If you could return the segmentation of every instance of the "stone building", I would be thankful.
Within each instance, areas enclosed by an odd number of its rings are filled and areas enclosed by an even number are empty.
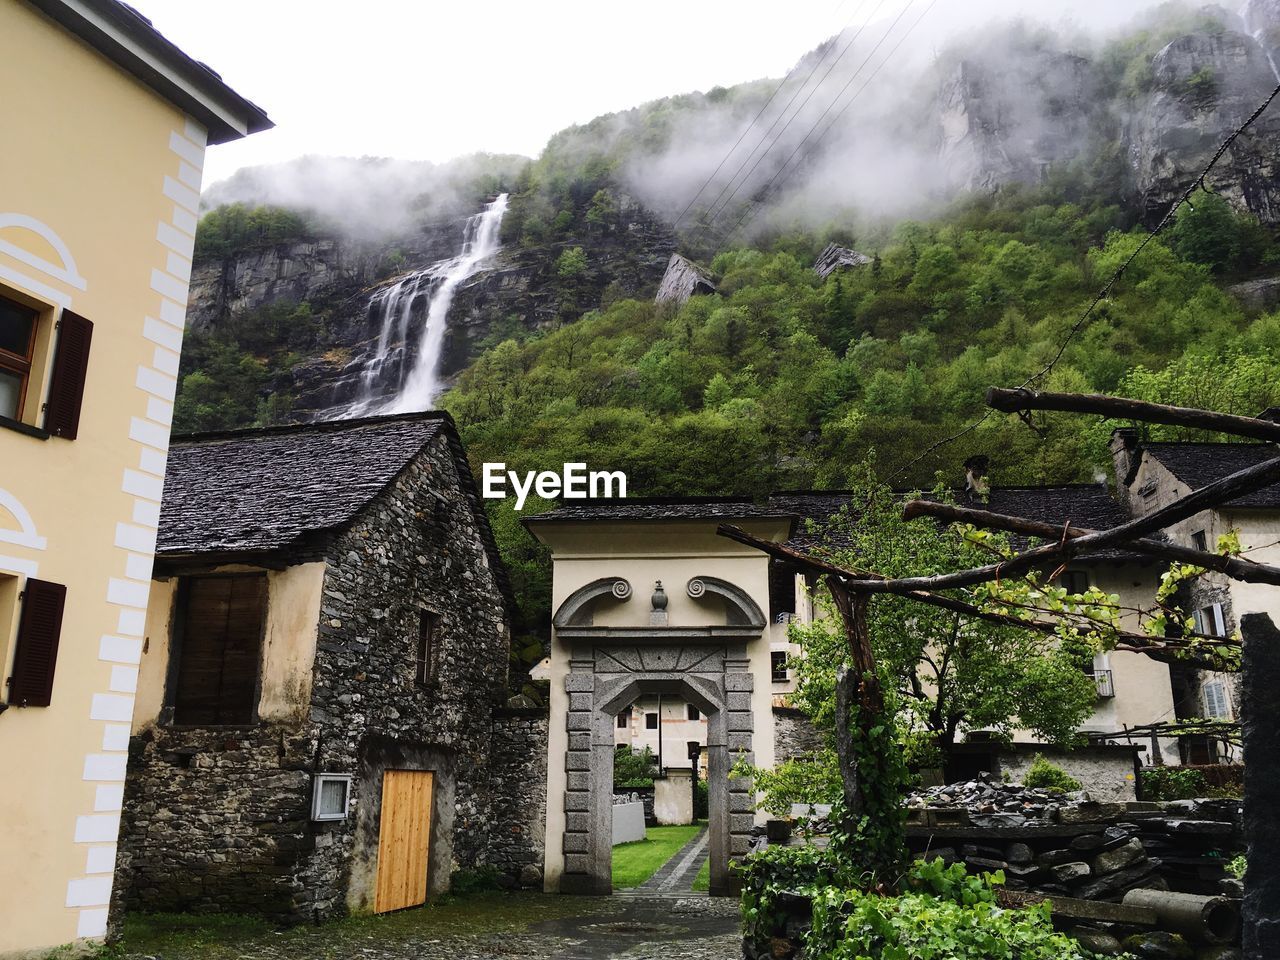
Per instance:
[[[150,910],[209,909],[267,914],[289,922],[412,906],[448,888],[453,871],[490,865],[513,877],[540,858],[540,797],[525,796],[529,756],[537,757],[543,718],[507,709],[510,595],[501,564],[453,423],[446,413],[423,413],[196,436],[175,441],[171,450],[132,731],[119,866],[127,906]]]
[[[1121,429],[1112,434],[1112,449],[1120,493],[1130,514],[1144,516],[1208,484],[1275,456],[1275,445],[1262,443],[1145,442],[1135,430]],[[1268,487],[1173,525],[1164,532],[1173,542],[1200,549],[1216,550],[1220,536],[1236,532],[1245,557],[1263,563],[1280,563],[1280,485]],[[1190,583],[1185,605],[1192,612],[1198,632],[1227,637],[1238,629],[1242,615],[1253,612],[1270,614],[1273,621],[1280,621],[1280,591],[1266,585],[1237,582],[1213,571]],[[1238,676],[1175,665],[1173,681],[1177,712],[1168,719],[1205,718],[1239,720]],[[1179,746],[1184,762],[1201,763],[1240,759],[1229,745],[1197,737],[1184,739]]]

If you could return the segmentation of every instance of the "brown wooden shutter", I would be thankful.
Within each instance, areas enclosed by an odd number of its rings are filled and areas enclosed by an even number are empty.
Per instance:
[[[64,585],[28,578],[24,589],[14,661],[7,699],[10,704],[21,706],[50,706],[66,593]]]
[[[185,582],[173,701],[173,722],[184,725],[223,724],[246,724],[254,721],[266,602],[266,577],[261,575],[193,577]]]
[[[57,342],[45,415],[44,428],[54,435],[69,439],[76,439],[86,380],[93,325],[89,320],[64,308],[59,322]]]

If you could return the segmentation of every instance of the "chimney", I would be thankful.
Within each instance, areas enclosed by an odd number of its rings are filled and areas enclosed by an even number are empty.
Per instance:
[[[986,503],[989,497],[990,487],[988,476],[989,458],[985,455],[975,455],[964,461],[965,475],[965,490],[969,499]]]
[[[1119,492],[1123,493],[1133,480],[1141,460],[1141,452],[1140,435],[1138,429],[1131,427],[1113,429],[1109,446],[1112,455]]]

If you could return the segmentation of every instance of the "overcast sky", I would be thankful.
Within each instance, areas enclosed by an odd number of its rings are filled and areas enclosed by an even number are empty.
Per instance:
[[[372,155],[438,161],[481,150],[536,155],[550,134],[568,125],[663,96],[769,76],[781,77],[801,55],[851,21],[896,15],[909,0],[511,0],[476,2],[398,0],[129,0],[166,36],[220,73],[235,90],[265,108],[278,128],[209,150],[205,186],[244,166],[282,161],[308,153],[355,156]],[[911,41],[918,49],[935,45],[959,24],[973,24],[974,11],[1029,12],[1050,20],[1128,16],[1147,0],[940,0]],[[928,0],[916,0],[904,23],[928,7]]]

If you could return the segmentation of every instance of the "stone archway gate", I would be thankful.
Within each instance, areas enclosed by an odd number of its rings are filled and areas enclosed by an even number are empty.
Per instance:
[[[727,623],[702,626],[671,626],[667,622],[662,582],[656,584],[648,626],[603,626],[592,623],[596,602],[628,603],[632,586],[622,578],[604,578],[584,586],[564,601],[554,618],[558,638],[569,646],[566,772],[564,866],[560,888],[563,893],[608,894],[612,892],[612,782],[616,715],[642,694],[657,693],[679,696],[698,708],[708,718],[708,822],[711,895],[731,895],[738,889],[729,871],[729,859],[746,854],[754,819],[750,780],[729,778],[729,772],[739,759],[752,760],[753,715],[751,705],[754,682],[747,645],[761,636],[766,624],[764,613],[747,593],[729,582],[711,577],[694,577],[686,585],[687,595],[696,600],[713,597],[723,600]]]

